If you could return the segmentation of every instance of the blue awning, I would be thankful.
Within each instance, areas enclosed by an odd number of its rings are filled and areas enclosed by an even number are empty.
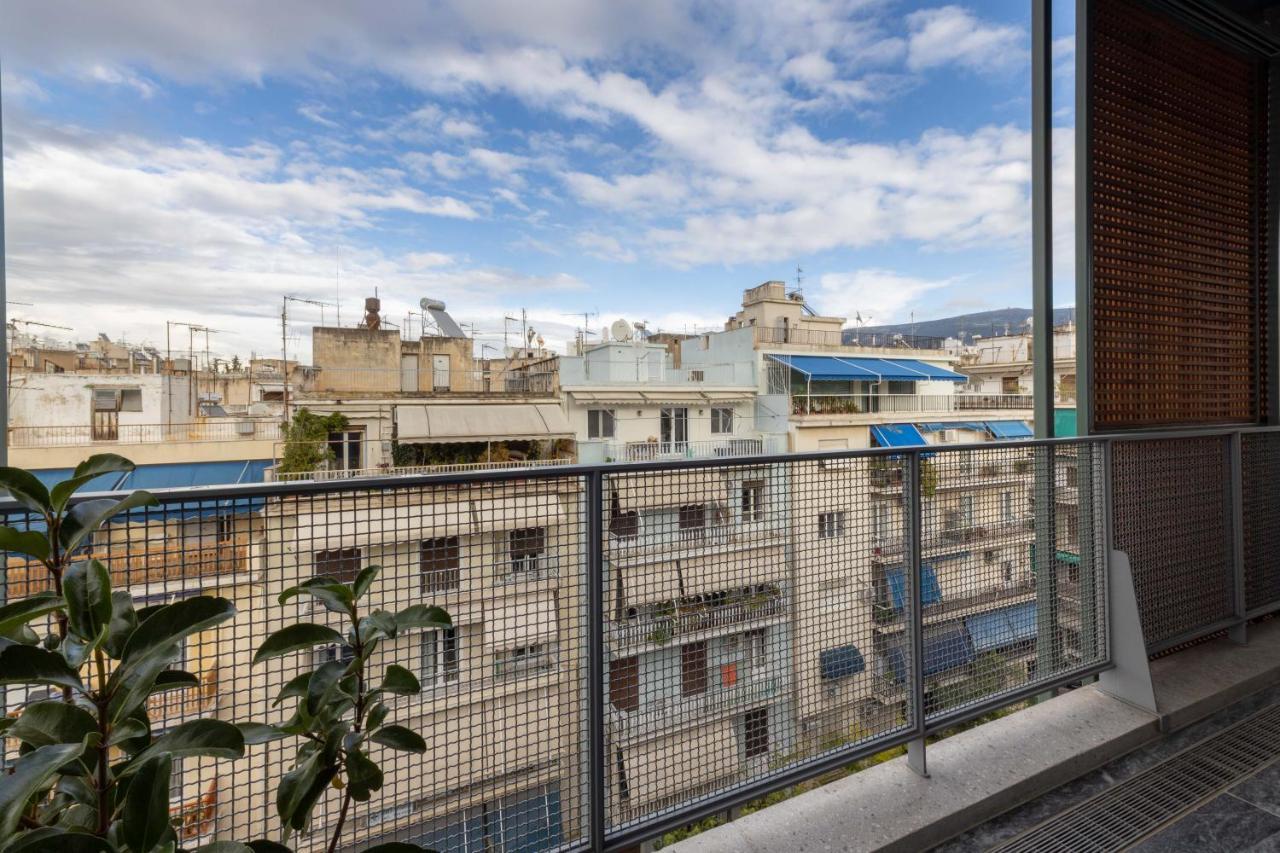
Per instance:
[[[928,442],[914,424],[887,424],[885,425],[874,425],[869,428],[878,447],[919,447],[928,446]]]
[[[860,673],[865,670],[865,660],[858,648],[851,644],[844,646],[823,650],[819,654],[819,664],[821,678],[829,680],[836,679]]]
[[[171,464],[141,465],[121,479],[115,488],[128,490],[139,489],[150,490],[250,483],[260,483],[264,481],[264,471],[272,464],[270,460],[239,460],[233,461],[177,463]]]
[[[813,356],[769,355],[770,359],[805,374],[810,379],[822,381],[942,381],[965,382],[969,380],[966,376],[917,359],[895,359],[859,357]]]
[[[979,652],[998,650],[1018,643],[1036,639],[1036,602],[1031,601],[1015,605],[973,615],[964,620],[975,650]]]
[[[925,636],[923,646],[923,673],[926,677],[969,664],[974,658],[974,651],[967,632],[963,625],[954,625],[930,632]],[[885,661],[887,671],[898,684],[905,684],[909,673],[906,643],[903,639],[886,648]]]
[[[986,426],[980,422],[931,422],[929,423],[920,423],[914,424],[921,430],[927,432],[934,432],[952,429],[961,429],[977,431],[986,431]]]
[[[1035,437],[1032,430],[1024,421],[987,421],[985,426],[995,440],[1015,440]]]
[[[905,572],[902,566],[886,570],[886,576],[893,608],[898,611],[902,611],[905,607],[906,597],[906,583]],[[921,564],[922,584],[921,595],[922,605],[926,607],[942,602],[942,596],[935,571],[930,564]]]

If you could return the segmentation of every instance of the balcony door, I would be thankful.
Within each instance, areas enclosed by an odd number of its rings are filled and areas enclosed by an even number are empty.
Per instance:
[[[688,409],[683,407],[670,407],[661,409],[660,418],[660,436],[663,453],[682,452],[687,448],[688,438]]]

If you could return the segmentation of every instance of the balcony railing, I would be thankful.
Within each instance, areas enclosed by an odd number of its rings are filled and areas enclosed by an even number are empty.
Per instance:
[[[346,469],[337,468],[303,472],[277,472],[274,467],[266,469],[265,475],[268,482],[330,481],[393,476],[402,477],[438,474],[563,466],[573,464],[574,460],[567,458],[520,460],[513,459],[497,461],[425,465],[417,466],[398,466]]]
[[[1031,410],[1032,400],[1030,395],[916,394],[792,394],[792,413],[800,415],[869,414],[911,414],[995,410]]]
[[[943,350],[946,339],[934,336],[861,332],[849,329],[839,331],[786,327],[753,326],[757,344],[770,345],[795,345],[825,348],[895,348],[925,350]]]
[[[46,426],[14,426],[9,428],[10,447],[94,446],[112,444],[140,444],[186,442],[274,440],[281,439],[281,423],[277,420],[261,419],[243,420],[208,420],[170,424],[129,424]]]
[[[345,573],[379,563],[369,605],[389,611],[433,600],[451,609],[456,628],[450,639],[405,635],[386,647],[388,657],[434,684],[447,669],[468,700],[405,702],[395,712],[428,742],[420,772],[388,776],[378,807],[445,801],[452,790],[482,791],[519,777],[558,785],[562,813],[583,816],[558,828],[565,846],[581,846],[591,829],[610,846],[626,846],[711,813],[750,788],[754,796],[939,731],[1102,670],[1109,665],[1107,557],[1114,547],[1131,553],[1144,626],[1154,650],[1280,607],[1280,581],[1262,533],[1275,525],[1246,526],[1238,560],[1228,533],[1246,507],[1263,522],[1275,511],[1268,473],[1280,459],[1280,430],[1149,438],[1136,436],[716,458],[593,465],[548,465],[162,491],[158,506],[134,511],[108,528],[93,552],[108,564],[114,586],[153,603],[206,590],[231,597],[239,612],[234,621],[193,638],[187,659],[218,665],[202,692],[167,699],[154,713],[178,718],[214,703],[220,719],[255,720],[297,667],[253,667],[249,658],[271,626],[317,615],[276,598],[325,562]],[[901,519],[886,528],[860,477],[831,476],[831,465],[882,472],[900,488]],[[225,773],[216,828],[272,819],[269,801],[238,797]],[[41,569],[11,555],[6,574],[9,601],[48,588]],[[648,520],[655,513],[671,522],[662,540],[610,535],[616,518]],[[42,522],[17,503],[5,502],[3,522],[22,529]],[[414,811],[424,825],[462,824],[465,810]],[[524,672],[520,663],[553,655],[564,678]],[[352,846],[376,844],[387,830],[356,821]],[[269,790],[286,766],[260,761],[253,784]],[[1019,488],[992,488],[995,474],[1026,462]],[[447,562],[448,590],[423,591],[422,577]],[[336,811],[322,803],[314,826],[332,826]],[[1234,490],[1227,460],[1238,457],[1244,482]],[[511,662],[512,678],[492,678],[497,661]],[[836,747],[814,732],[844,731]],[[1236,613],[1234,589],[1243,587],[1246,610]],[[217,530],[236,530],[227,543],[210,541]]]
[[[744,437],[693,441],[654,441],[612,442],[606,443],[606,454],[609,461],[632,462],[663,460],[718,458],[758,455],[764,452],[765,440],[761,438]]]
[[[557,393],[559,386],[558,374],[554,371],[517,369],[493,370],[430,369],[425,367],[417,370],[380,368],[312,367],[302,369],[293,375],[293,389],[303,395],[347,392],[367,395],[404,393],[430,395],[504,394],[518,396],[548,396]]]

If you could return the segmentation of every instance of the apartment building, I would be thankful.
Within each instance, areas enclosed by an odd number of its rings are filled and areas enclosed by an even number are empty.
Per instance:
[[[960,358],[957,370],[969,377],[969,387],[972,392],[981,394],[1030,395],[1034,393],[1034,381],[1032,365],[1032,334],[1028,324],[1027,329],[1005,334],[986,337],[974,336],[973,343]],[[1053,330],[1053,370],[1055,403],[1073,405],[1076,398],[1076,328],[1073,321],[1056,325]]]

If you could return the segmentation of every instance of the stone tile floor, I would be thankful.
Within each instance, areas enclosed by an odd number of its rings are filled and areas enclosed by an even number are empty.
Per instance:
[[[1114,761],[1074,781],[980,825],[934,849],[939,853],[975,853],[992,848],[1119,782],[1132,777],[1263,708],[1280,702],[1280,685],[1252,695],[1210,717]],[[1129,849],[1146,853],[1165,853],[1169,851],[1280,851],[1280,763],[1275,763],[1226,790],[1212,800]]]

